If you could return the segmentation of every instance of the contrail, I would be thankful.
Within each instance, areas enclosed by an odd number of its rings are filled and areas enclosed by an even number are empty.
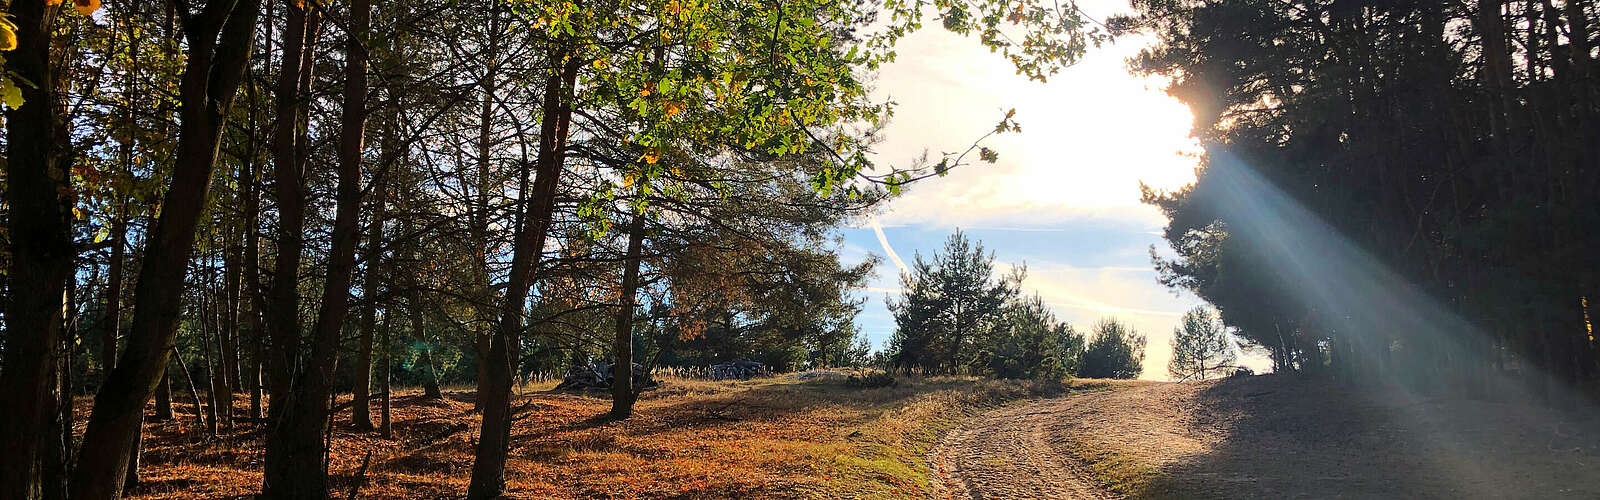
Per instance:
[[[901,273],[909,273],[909,268],[898,255],[889,243],[881,226],[875,218],[868,219],[868,223],[873,230],[884,251],[886,252],[888,258],[895,263]]]

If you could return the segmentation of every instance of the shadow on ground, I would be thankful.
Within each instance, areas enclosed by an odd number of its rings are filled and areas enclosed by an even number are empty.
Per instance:
[[[1331,381],[1277,375],[1192,384],[1173,384],[1190,394],[1181,398],[1180,439],[1193,439],[1202,451],[1166,460],[1146,491],[1152,496],[1199,498],[1600,498],[1600,420],[1594,412],[1565,412],[1522,401],[1490,401],[1461,398],[1425,398],[1398,387],[1359,390]]]

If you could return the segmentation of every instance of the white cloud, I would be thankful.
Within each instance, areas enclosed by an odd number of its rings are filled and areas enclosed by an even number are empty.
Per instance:
[[[901,273],[909,273],[909,268],[896,252],[890,244],[882,228],[878,223],[874,217],[868,223],[887,256],[895,265]]]
[[[1023,133],[993,136],[985,145],[1000,153],[998,164],[973,163],[954,170],[946,177],[923,180],[910,187],[910,194],[892,204],[883,222],[1035,227],[1065,220],[1104,215],[1108,211],[1135,215],[1148,223],[1161,220],[1154,210],[1140,205],[1138,185],[1142,181],[1159,188],[1176,188],[1193,181],[1194,159],[1177,153],[1198,151],[1188,132],[1192,118],[1187,108],[1160,90],[1162,83],[1128,75],[1123,60],[1151,42],[1136,36],[1093,50],[1080,62],[1042,84],[1018,75],[1008,62],[972,41],[933,27],[906,38],[897,49],[901,58],[883,69],[878,93],[897,102],[896,116],[887,129],[876,159],[881,164],[904,166],[927,150],[936,159],[941,151],[960,151],[992,127],[1008,109],[1015,108]],[[1099,17],[1126,4],[1110,0],[1084,3]]]

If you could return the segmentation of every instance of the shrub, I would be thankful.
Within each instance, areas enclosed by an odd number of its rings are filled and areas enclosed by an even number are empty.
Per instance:
[[[894,387],[897,383],[895,378],[887,372],[877,371],[862,376],[850,375],[846,382],[847,387],[869,389],[873,388]]]

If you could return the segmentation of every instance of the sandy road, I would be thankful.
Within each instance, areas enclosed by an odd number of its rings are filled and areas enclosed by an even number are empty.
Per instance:
[[[1102,393],[1090,393],[1036,402],[989,412],[966,422],[948,434],[930,453],[930,465],[934,473],[934,497],[941,499],[1023,499],[1027,498],[1070,499],[1105,498],[1112,496],[1098,488],[1084,471],[1082,462],[1063,451],[1061,422],[1077,406],[1101,397]]]
[[[1086,392],[996,410],[963,422],[929,453],[936,499],[1115,498],[1123,495],[1180,498],[1272,499],[1297,498],[1600,498],[1600,477],[1592,473],[1600,462],[1600,412],[1561,411],[1514,399],[1500,401],[1454,397],[1426,397],[1395,386],[1368,386],[1292,376],[1264,376],[1190,383],[1163,383]],[[1118,492],[1104,490],[1102,480],[1118,481]]]

